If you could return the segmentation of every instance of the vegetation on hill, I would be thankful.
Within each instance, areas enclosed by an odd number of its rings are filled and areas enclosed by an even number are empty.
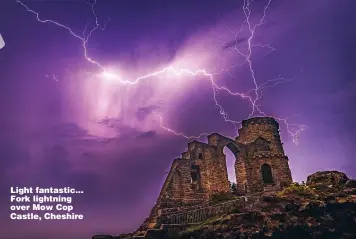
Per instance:
[[[231,213],[200,224],[181,232],[177,238],[186,239],[205,239],[212,238],[216,239],[251,238],[286,238],[290,239],[297,238],[310,239],[323,238],[356,238],[356,189],[354,180],[349,180],[342,183],[336,183],[332,181],[325,180],[317,183],[310,181],[305,184],[294,183],[280,192],[272,195],[264,196],[262,201],[260,207],[246,210],[236,213]]]
[[[279,192],[266,194],[261,196],[261,200],[254,206],[243,209],[237,208],[221,216],[211,218],[197,225],[186,227],[165,229],[161,231],[157,231],[156,235],[149,238],[156,239],[164,238],[167,239],[239,239],[256,238],[317,239],[331,238],[346,239],[356,238],[356,180],[349,180],[345,174],[334,171],[328,171],[324,172],[318,172],[309,176],[306,183],[294,183]],[[212,198],[213,203],[229,200],[234,196],[231,194],[219,194]],[[129,234],[118,238],[132,238]]]

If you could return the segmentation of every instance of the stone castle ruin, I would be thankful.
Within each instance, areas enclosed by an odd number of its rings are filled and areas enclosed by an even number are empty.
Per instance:
[[[197,208],[197,205],[203,205],[210,201],[213,195],[231,192],[231,187],[228,177],[226,162],[226,155],[222,152],[226,146],[236,156],[235,168],[237,191],[237,195],[245,196],[258,194],[268,191],[277,191],[292,183],[292,177],[288,162],[288,157],[285,155],[279,133],[279,124],[274,118],[266,117],[257,117],[242,121],[242,127],[238,131],[239,135],[235,139],[231,139],[219,134],[215,133],[208,136],[208,143],[193,141],[188,144],[188,150],[182,154],[182,157],[174,160],[172,164],[155,206],[152,210],[150,216],[146,221],[143,226],[147,228],[150,224],[154,224],[161,218],[165,216],[193,208]]]
[[[234,140],[216,133],[209,135],[207,143],[195,141],[189,143],[187,151],[182,153],[182,157],[174,160],[156,203],[149,216],[135,232],[116,236],[95,235],[92,239],[109,239],[120,238],[124,239],[183,238],[262,238],[269,237],[288,238],[313,237],[317,235],[321,238],[351,238],[356,232],[345,225],[352,225],[355,221],[356,180],[349,179],[344,173],[333,171],[317,172],[309,176],[305,185],[293,184],[287,157],[284,152],[279,133],[279,124],[275,119],[268,117],[256,117],[242,121],[242,127],[238,130],[239,135]],[[223,152],[226,146],[236,157],[235,168],[237,187],[233,191],[228,178],[226,163],[226,156]],[[280,192],[284,187],[293,185],[288,190]]]

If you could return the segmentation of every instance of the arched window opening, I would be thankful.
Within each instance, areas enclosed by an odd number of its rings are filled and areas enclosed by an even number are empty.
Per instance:
[[[264,183],[266,184],[270,184],[273,183],[273,179],[272,172],[270,165],[266,164],[263,164],[261,167],[262,178]]]
[[[192,165],[191,168],[191,181],[194,182],[198,181],[200,178],[200,171],[199,166],[195,165]]]
[[[227,146],[223,148],[223,154],[225,155],[226,159],[226,165],[227,169],[228,179],[230,183],[236,183],[236,175],[235,168],[236,156],[237,152],[235,150],[235,152],[231,150],[232,147],[228,148],[230,147]]]

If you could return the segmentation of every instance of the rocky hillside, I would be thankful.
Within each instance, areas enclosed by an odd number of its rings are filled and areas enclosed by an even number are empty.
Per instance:
[[[229,213],[216,218],[212,218],[198,225],[176,229],[168,227],[160,231],[156,235],[144,238],[190,239],[247,238],[286,238],[291,239],[342,238],[346,239],[356,238],[356,180],[351,180],[343,173],[335,171],[316,172],[309,176],[306,183],[299,184],[295,183],[286,188],[281,192],[262,195],[252,208],[241,209],[237,208],[233,210]],[[130,234],[126,235],[122,235],[116,238],[133,238]]]
[[[298,239],[317,238],[356,238],[356,180],[349,180],[344,173],[330,172],[318,172],[308,177],[307,184],[294,184],[280,192],[276,194],[262,196],[260,207],[255,209],[232,213],[209,221],[198,226],[191,227],[182,232],[172,231],[167,233],[165,238],[169,238],[169,234],[175,234],[173,238],[255,238],[286,238],[290,239],[294,238]]]

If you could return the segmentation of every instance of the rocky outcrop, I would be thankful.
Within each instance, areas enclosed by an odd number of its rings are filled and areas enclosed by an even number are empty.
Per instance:
[[[317,185],[323,185],[327,187],[313,188],[306,185],[293,184],[282,191],[274,195],[262,196],[260,205],[252,209],[244,210],[239,213],[233,213],[213,220],[207,223],[199,225],[180,233],[179,238],[185,239],[232,238],[286,238],[290,239],[297,238],[309,239],[320,238],[340,238],[347,239],[356,238],[356,189],[351,187],[355,180],[349,180],[345,174],[333,171],[334,172],[319,172],[308,177],[310,182],[317,182]],[[330,188],[329,185],[335,185]]]
[[[320,185],[331,186],[341,186],[346,184],[349,179],[346,174],[341,172],[335,171],[323,171],[321,172],[319,171],[307,177],[307,182],[305,183],[309,186],[316,186]]]

